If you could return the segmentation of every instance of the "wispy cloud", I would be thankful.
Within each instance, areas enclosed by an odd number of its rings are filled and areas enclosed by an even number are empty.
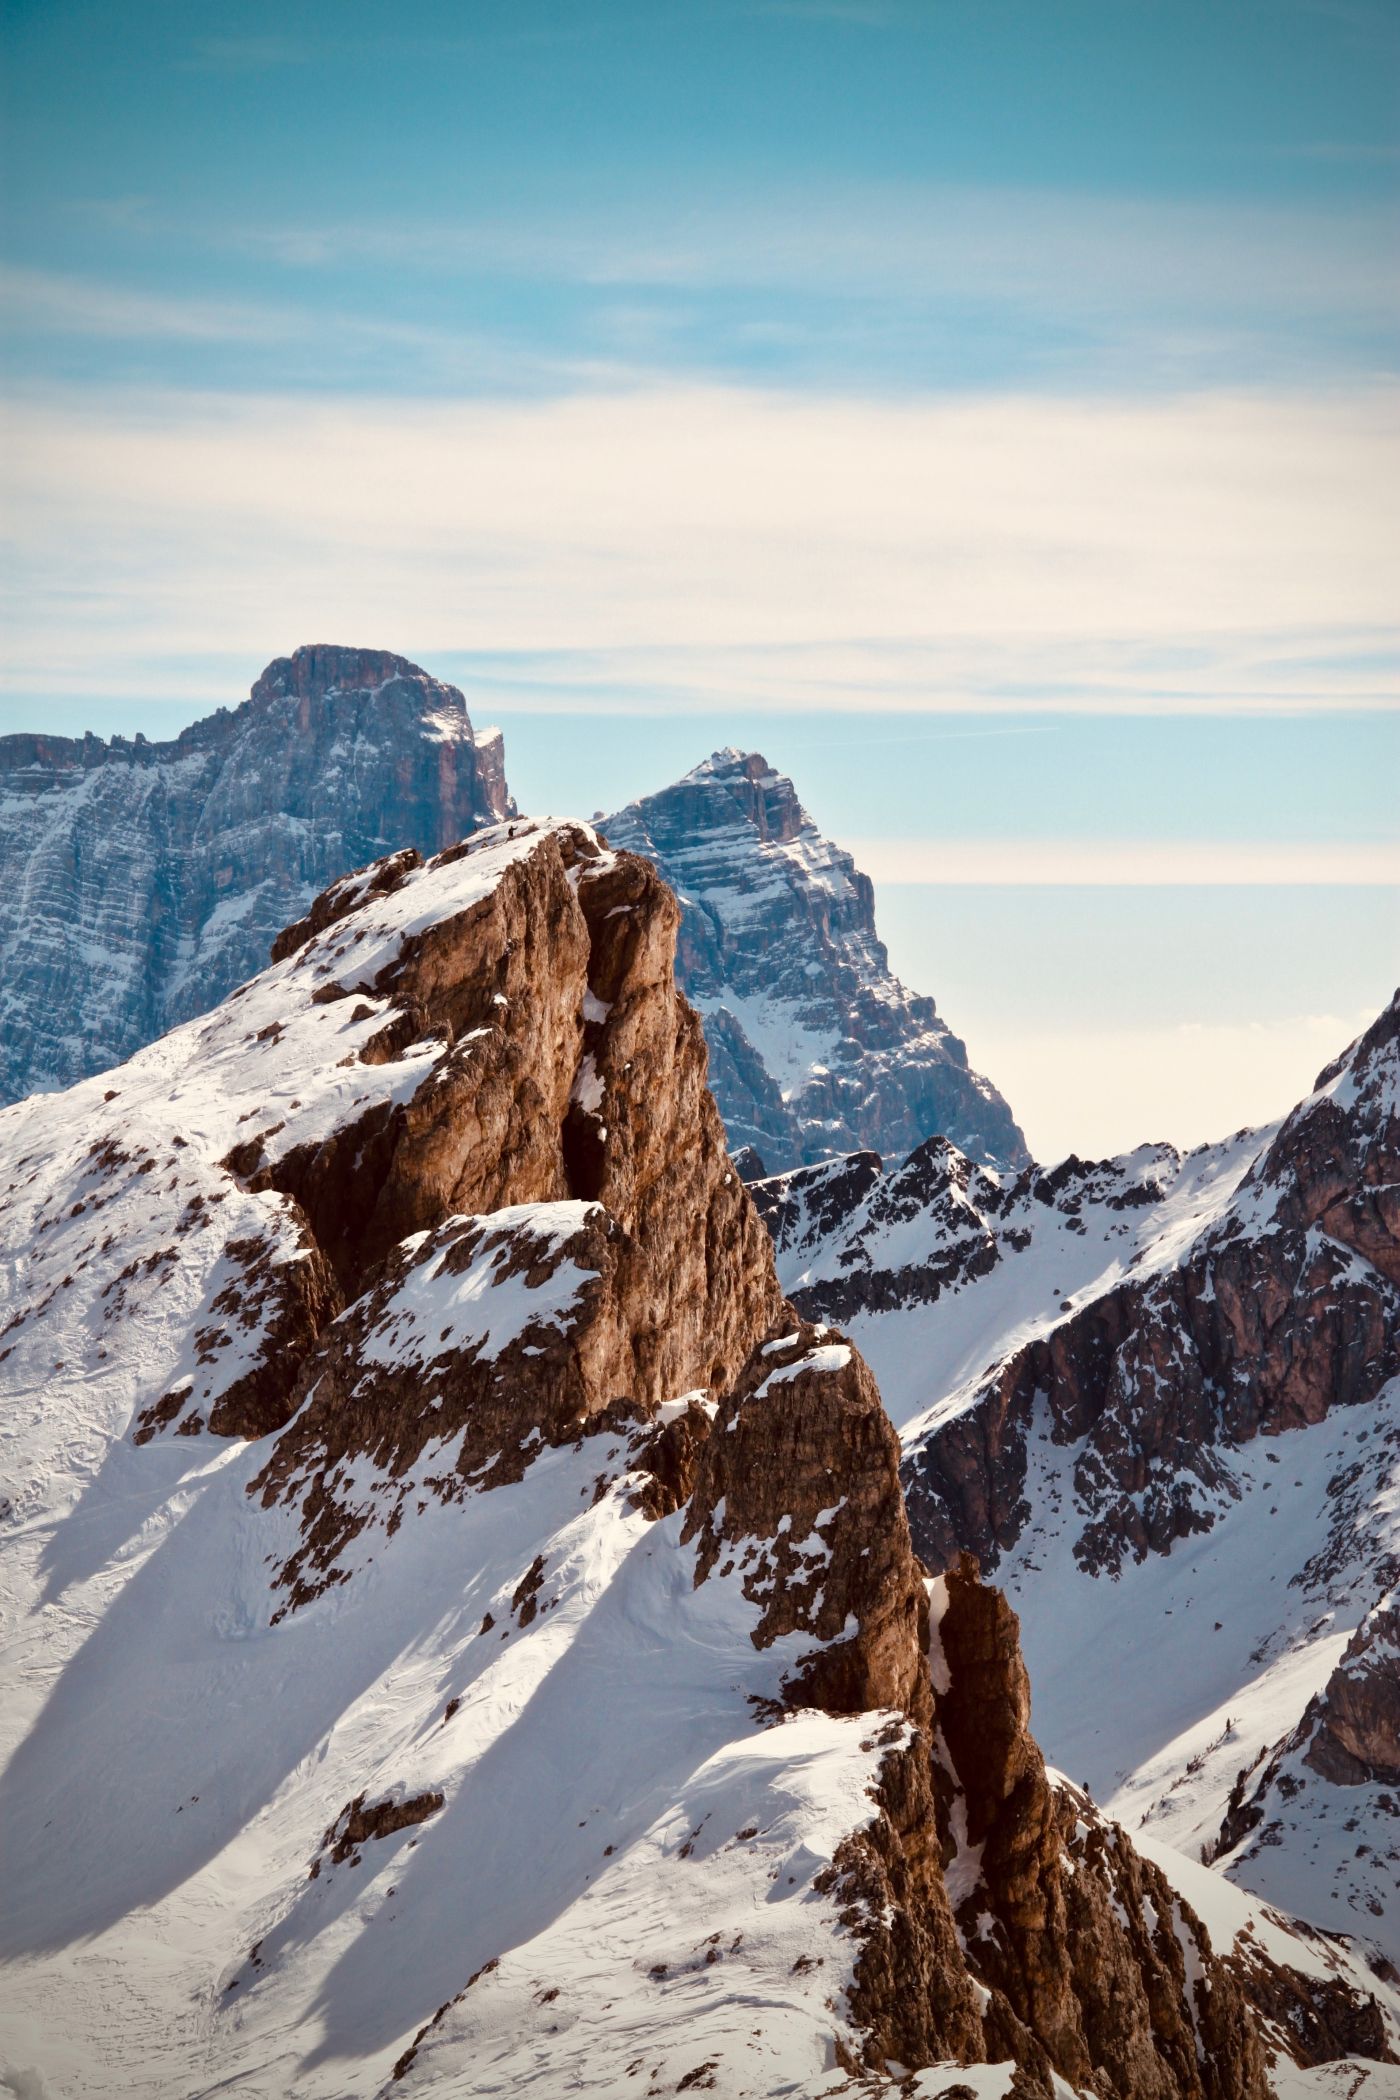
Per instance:
[[[543,211],[309,221],[210,232],[297,267],[381,261],[456,272],[485,270],[583,283],[818,290],[824,295],[881,293],[1082,311],[1286,311],[1383,314],[1400,312],[1400,290],[1384,264],[1393,240],[1394,218],[1385,205],[1351,202],[1343,209],[948,184],[863,181],[746,193],[713,176],[700,193],[581,196]]]
[[[395,384],[431,388],[460,365],[453,338],[493,351],[500,369],[549,367],[591,385],[600,369],[669,379],[759,375],[796,387],[921,388],[940,383],[1153,389],[1219,383],[1236,373],[1256,384],[1387,369],[1400,316],[1391,219],[1375,200],[1336,210],[874,181],[745,193],[714,174],[701,189],[576,193],[548,205],[230,223],[168,205],[74,204],[113,230],[107,280],[16,272],[8,303],[14,328],[212,346],[249,340],[304,342],[319,329],[332,370],[324,384],[376,382],[366,350],[398,324],[407,361]],[[205,298],[149,289],[152,256],[188,253],[195,282],[212,253],[223,257],[226,281],[255,285],[257,299]]]
[[[274,306],[150,292],[86,277],[70,276],[0,263],[0,314],[7,332],[34,331],[175,342],[284,342],[305,332],[313,324],[309,315]]]
[[[312,636],[356,635],[435,653],[492,655],[482,705],[704,710],[720,699],[798,709],[1193,711],[1396,705],[1394,551],[1400,531],[1400,391],[1384,388],[1343,400],[1284,395],[1093,403],[1012,396],[883,403],[662,387],[546,400],[332,402],[160,394],[106,406],[58,395],[25,399],[0,418],[9,590],[6,672],[15,690],[158,690],[161,660],[242,654],[254,672],[273,650]]]
[[[1400,838],[1387,842],[1094,839],[965,838],[954,840],[880,837],[843,840],[862,868],[877,882],[939,886],[1022,886],[1156,887],[1302,884],[1325,887],[1366,887],[1400,885]]]
[[[0,262],[0,322],[14,347],[24,336],[160,346],[165,348],[315,350],[317,375],[324,383],[336,354],[350,361],[337,369],[347,378],[362,368],[354,361],[367,353],[394,353],[424,385],[479,389],[602,385],[634,373],[634,360],[596,361],[546,355],[509,340],[461,326],[421,323],[372,306],[346,311],[332,304],[266,300],[211,299],[194,293],[166,293],[85,276],[61,274]]]

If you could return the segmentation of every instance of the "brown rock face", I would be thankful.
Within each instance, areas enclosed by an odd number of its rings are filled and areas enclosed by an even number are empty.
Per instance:
[[[1052,1788],[1029,1728],[1030,1695],[1014,1613],[966,1560],[935,1586],[932,1628],[925,1579],[912,1551],[897,1488],[898,1447],[867,1369],[843,1338],[789,1316],[758,1349],[720,1411],[703,1449],[684,1535],[697,1541],[696,1581],[736,1571],[760,1613],[752,1638],[760,1645],[796,1632],[824,1643],[788,1679],[787,1699],[841,1713],[894,1708],[872,1822],[842,1845],[826,1882],[859,1946],[849,2001],[871,2065],[1013,2058],[1026,2094],[1051,2095],[1054,2075],[1122,2100],[1264,2100],[1263,2056],[1247,2000],[1192,1912],[1084,1797]]]
[[[888,1708],[908,1719],[890,1723],[875,1820],[842,1847],[827,1885],[840,1900],[842,1918],[862,1941],[850,2003],[867,2037],[867,2062],[983,2061],[981,2022],[945,1890],[931,1753],[932,1693],[927,1664],[928,1600],[910,1544],[898,1479],[898,1442],[866,1365],[846,1341],[788,1315],[758,1348],[720,1412],[703,1451],[683,1536],[697,1541],[696,1580],[738,1569],[747,1595],[762,1609],[752,1638],[761,1647],[786,1634],[805,1633],[823,1644],[804,1659],[785,1687],[788,1701],[847,1715]]]
[[[702,1455],[683,1537],[697,1539],[697,1581],[731,1562],[743,1570],[745,1593],[762,1606],[756,1645],[799,1630],[824,1643],[787,1687],[791,1701],[847,1714],[892,1707],[926,1723],[929,1709],[923,1651],[928,1602],[911,1548],[898,1483],[898,1442],[868,1368],[849,1344],[793,1318],[781,1319],[754,1354],[721,1408]]]
[[[1400,1786],[1400,1594],[1391,1591],[1358,1627],[1312,1710],[1315,1727],[1305,1757],[1308,1765],[1336,1784],[1351,1785],[1372,1781]]]
[[[314,983],[312,998],[363,993],[390,1001],[391,1015],[376,1039],[390,1059],[414,1042],[436,1037],[446,1050],[409,1101],[339,1127],[319,1145],[293,1150],[266,1169],[243,1163],[250,1187],[274,1186],[297,1198],[349,1297],[357,1295],[398,1241],[455,1213],[483,1214],[512,1204],[558,1200],[570,1193],[561,1141],[582,1042],[589,937],[570,875],[581,853],[598,851],[585,834],[543,833],[538,849],[509,865],[484,898],[404,939],[393,958],[368,981],[336,972],[340,946],[352,940],[355,914],[338,911],[340,885],[325,908],[318,899],[308,922],[324,917],[323,937],[301,945],[300,963]],[[371,879],[363,901],[384,889]]]
[[[277,1572],[294,1606],[307,1601],[332,1581],[341,1551],[369,1520],[367,1504],[340,1490],[342,1469],[363,1456],[380,1476],[372,1517],[391,1533],[423,1495],[459,1500],[469,1485],[493,1487],[521,1477],[535,1451],[607,1426],[632,1436],[648,1420],[621,1274],[625,1234],[599,1204],[509,1208],[484,1217],[456,1217],[394,1252],[379,1280],[331,1327],[302,1370],[308,1403],[275,1446],[253,1486],[265,1502],[295,1499],[302,1509],[302,1542]],[[460,1300],[486,1302],[485,1318],[460,1318]],[[490,1322],[498,1300],[507,1332],[498,1338]],[[419,1472],[420,1459],[435,1453],[431,1470]]]
[[[620,1407],[643,1419],[664,1399],[728,1386],[780,1304],[769,1242],[725,1153],[722,1125],[706,1089],[704,1036],[671,977],[677,906],[646,862],[605,853],[584,828],[555,826],[508,866],[483,898],[407,937],[368,981],[354,976],[355,912],[414,877],[427,883],[499,834],[415,870],[402,858],[332,891],[285,940],[316,1000],[365,995],[390,1007],[370,1046],[378,1063],[430,1038],[444,1046],[416,1091],[264,1164],[256,1147],[232,1160],[251,1188],[293,1195],[352,1308],[303,1359],[287,1412],[315,1393],[254,1483],[265,1499],[302,1498],[304,1543],[281,1571],[296,1600],[316,1592],[364,1514],[334,1490],[336,1471],[361,1453],[400,1487],[384,1513],[392,1523],[423,1451],[454,1441],[429,1483],[433,1492],[458,1494],[469,1477],[517,1478],[532,1439],[573,1439],[593,1416]],[[503,1340],[493,1316],[513,1290],[523,1295],[520,1321]],[[451,1308],[462,1295],[482,1316],[464,1323]]]
[[[604,1203],[632,1242],[629,1279],[648,1400],[734,1375],[755,1327],[778,1303],[770,1248],[724,1152],[723,1128],[705,1087],[704,1036],[671,977],[677,907],[653,869],[629,855],[605,855],[582,828],[555,827],[477,904],[409,939],[370,983],[342,983],[320,944],[302,951],[318,982],[313,997],[370,992],[391,1002],[394,1015],[378,1037],[391,1057],[415,1040],[440,1038],[448,1052],[405,1106],[345,1126],[314,1150],[293,1151],[266,1169],[244,1162],[251,1187],[274,1186],[296,1196],[349,1293],[359,1288],[400,1240],[449,1216],[577,1197]],[[335,892],[308,917],[346,928]],[[398,884],[362,879],[362,901]],[[460,846],[430,865],[448,865],[469,849]]]
[[[1024,1518],[1025,1438],[1038,1398],[1047,1403],[1056,1442],[1082,1444],[1075,1472],[1075,1492],[1095,1513],[1075,1548],[1087,1569],[1111,1568],[1211,1526],[1211,1496],[1223,1483],[1220,1447],[1322,1420],[1331,1408],[1370,1402],[1400,1367],[1400,996],[1318,1085],[1333,1091],[1300,1106],[1251,1170],[1224,1218],[1196,1242],[1178,1267],[1148,1282],[1124,1281],[1017,1351],[993,1371],[974,1406],[931,1434],[905,1463],[915,1544],[933,1565],[946,1566],[963,1546],[992,1561],[1017,1538]]]
[[[1205,1928],[1155,1868],[1139,1857],[1119,1827],[1104,1822],[1084,1795],[1051,1787],[1029,1728],[1030,1695],[1015,1616],[1002,1593],[982,1586],[965,1558],[943,1579],[937,1634],[946,1686],[937,1698],[937,1720],[963,1804],[959,1852],[977,1860],[977,1880],[957,1908],[970,1960],[995,1995],[988,2016],[989,2054],[1016,2054],[1077,2084],[1133,2100],[1219,2100],[1264,2094],[1263,2057],[1243,1995],[1211,1949]],[[1191,1941],[1204,1988],[1187,1976],[1182,1940]]]

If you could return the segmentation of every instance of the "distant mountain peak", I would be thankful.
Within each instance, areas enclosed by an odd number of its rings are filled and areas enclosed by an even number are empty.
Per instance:
[[[205,715],[172,740],[21,735],[0,740],[0,1102],[69,1083],[121,1060],[174,1024],[204,1010],[263,965],[273,936],[332,880],[402,845],[431,853],[513,813],[499,732],[475,735],[463,693],[392,651],[318,643],[271,661],[240,705]]]
[[[728,746],[711,754],[676,785],[704,787],[713,784],[729,795],[740,818],[765,842],[786,843],[806,831],[819,838],[818,830],[799,800],[793,781],[772,766],[762,754]]]
[[[461,716],[464,732],[470,737],[471,727],[466,702],[460,690],[441,681],[412,661],[387,650],[319,643],[299,646],[290,656],[277,658],[267,665],[251,689],[250,700],[254,703],[280,697],[323,698],[340,693],[376,693],[393,683],[416,688],[434,704],[444,703]]]
[[[678,967],[684,989],[703,1015],[710,1048],[710,1079],[736,1151],[749,1147],[775,1172],[861,1148],[901,1157],[933,1134],[947,1135],[975,1160],[1017,1168],[1029,1155],[1007,1102],[968,1063],[965,1047],[940,1016],[933,999],[912,993],[894,976],[876,929],[873,886],[848,852],[824,836],[802,804],[792,780],[760,753],[728,747],[713,753],[671,786],[638,800],[603,823],[610,839],[653,860],[676,892],[683,911]]]

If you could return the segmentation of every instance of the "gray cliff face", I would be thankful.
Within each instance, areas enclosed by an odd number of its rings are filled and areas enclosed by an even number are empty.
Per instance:
[[[965,1046],[940,1017],[932,999],[912,994],[893,976],[875,927],[872,885],[847,854],[821,835],[799,802],[792,783],[759,755],[728,750],[715,754],[674,785],[627,807],[603,823],[610,842],[651,858],[681,900],[678,980],[703,1017],[710,1054],[710,1082],[736,1152],[749,1145],[772,1173],[864,1148],[900,1157],[935,1133],[949,1136],[971,1159],[1015,1168],[1029,1161],[1024,1139],[1004,1098],[969,1066]]]
[[[273,936],[335,878],[401,845],[429,853],[511,813],[499,733],[475,737],[462,694],[398,656],[380,651],[310,645],[268,666],[243,704],[195,723],[170,743],[15,735],[0,741],[0,1102],[63,1087],[121,1061],[175,1024],[207,1009],[265,964]]]

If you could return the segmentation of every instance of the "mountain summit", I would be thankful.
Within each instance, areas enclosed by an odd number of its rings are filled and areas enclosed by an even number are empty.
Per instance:
[[[166,1029],[206,1009],[264,965],[273,936],[330,881],[389,850],[410,845],[427,853],[511,813],[499,731],[475,735],[462,694],[400,656],[381,651],[312,644],[270,664],[237,710],[220,709],[167,742],[18,735],[0,738],[0,1102],[67,1085],[122,1060]]]
[[[1028,1162],[1024,1139],[1004,1098],[969,1065],[965,1046],[941,1018],[932,999],[909,992],[892,973],[875,925],[873,887],[848,853],[822,835],[800,802],[793,784],[761,755],[728,748],[714,754],[676,784],[632,803],[603,823],[609,841],[654,861],[683,905],[677,968],[679,981],[703,1017],[710,1050],[710,1081],[735,1148],[750,1146],[773,1173],[864,1147],[900,1157],[937,1132],[979,1162],[1015,1168]]]

